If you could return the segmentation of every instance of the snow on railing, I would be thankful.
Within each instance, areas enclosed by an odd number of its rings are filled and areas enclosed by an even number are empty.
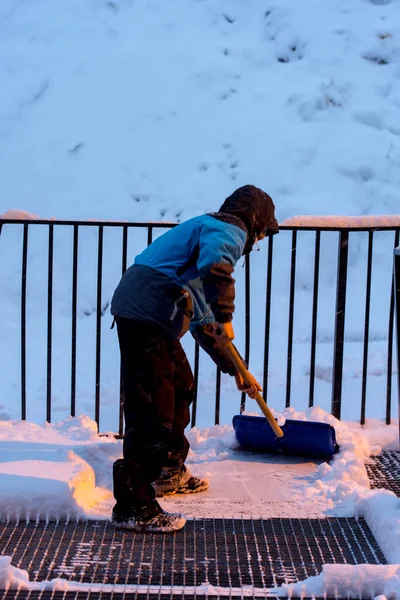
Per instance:
[[[30,213],[24,210],[18,209],[10,209],[5,212],[1,214],[0,215],[0,219],[3,220],[38,220],[39,218],[38,216]]]
[[[295,216],[288,218],[283,221],[282,225],[292,227],[333,228],[358,229],[390,227],[400,227],[400,215],[373,215],[351,216],[341,216],[329,215],[325,216],[307,215]]]
[[[280,224],[280,228],[287,229],[295,228],[320,229],[336,229],[334,230],[347,229],[351,230],[358,229],[370,229],[393,228],[400,227],[400,215],[368,215],[354,216],[332,215],[300,215],[287,218]],[[83,220],[57,219],[56,217],[46,218],[42,218],[27,211],[20,209],[10,209],[0,215],[0,220],[5,221],[39,221],[42,223],[52,222],[57,223],[82,224],[86,223],[103,224],[113,224],[118,225],[124,223],[128,225],[142,225],[171,226],[178,224],[172,221],[158,220],[152,220],[141,223],[133,222],[126,220],[103,220],[91,219]]]

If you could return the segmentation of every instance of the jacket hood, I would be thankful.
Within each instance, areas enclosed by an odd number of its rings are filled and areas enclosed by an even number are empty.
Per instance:
[[[245,224],[248,234],[246,245],[243,254],[248,254],[252,249],[256,239],[260,234],[264,232],[266,236],[272,235],[279,232],[279,226],[275,216],[275,206],[271,197],[261,189],[251,185],[247,185],[237,189],[232,195],[227,198],[220,208],[219,212],[236,216]]]

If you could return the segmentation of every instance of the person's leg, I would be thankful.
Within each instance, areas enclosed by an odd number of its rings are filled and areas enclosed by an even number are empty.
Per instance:
[[[116,318],[121,355],[124,400],[125,434],[123,444],[123,458],[114,462],[114,494],[116,501],[112,520],[124,522],[152,520],[163,512],[155,498],[155,492],[151,483],[158,477],[167,458],[172,436],[172,424],[165,418],[165,414],[173,414],[174,394],[174,363],[171,357],[170,342],[158,327],[132,320]]]
[[[190,364],[179,340],[173,340],[173,359],[175,367],[175,375],[174,382],[175,390],[171,445],[167,460],[165,461],[161,475],[154,484],[158,497],[174,493],[187,493],[201,491],[205,491],[209,486],[207,481],[193,476],[188,468],[184,464],[188,454],[190,446],[184,432],[190,421],[190,406],[194,397],[194,380]]]
[[[174,401],[173,412],[165,416],[168,420],[172,428],[172,433],[171,442],[167,458],[164,462],[162,473],[155,483],[155,486],[158,496],[164,495],[176,490],[181,483],[182,476],[185,471],[184,463],[187,457],[189,449],[189,443],[184,433],[185,429],[189,423],[190,419],[190,404],[192,403],[194,394],[194,381],[192,371],[183,348],[178,340],[174,340],[172,347],[172,359],[174,363]]]

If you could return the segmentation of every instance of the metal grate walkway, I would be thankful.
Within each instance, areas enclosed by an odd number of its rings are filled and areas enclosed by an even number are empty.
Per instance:
[[[3,600],[194,600],[200,597],[199,595],[175,594],[146,593],[140,592],[136,593],[106,592],[68,592],[32,591],[6,592],[2,597],[0,592],[0,598]],[[238,598],[238,596],[226,595],[221,596],[215,595],[206,595],[207,600],[226,600],[230,598]],[[279,597],[275,595],[270,597],[275,599]],[[306,597],[301,600],[308,600]],[[205,598],[204,594],[202,597]]]
[[[255,588],[261,590],[279,586],[284,583],[292,583],[319,574],[324,563],[359,564],[385,564],[385,559],[368,527],[363,519],[332,518],[322,519],[275,519],[266,520],[242,519],[196,519],[188,522],[182,531],[165,535],[144,535],[115,529],[106,521],[97,521],[58,523],[18,523],[0,524],[0,554],[12,557],[12,565],[28,571],[31,581],[38,582],[59,577],[75,582],[147,587],[157,586],[164,590],[179,587],[186,599],[191,595],[184,595],[184,589],[205,585],[232,589]],[[13,600],[17,596],[10,591],[5,595],[0,591],[0,600]],[[59,599],[60,592],[44,596],[39,597]],[[107,599],[107,593],[101,592],[101,597]],[[79,600],[79,596],[74,591],[74,599]],[[62,599],[67,599],[63,591]],[[88,599],[88,591],[83,598]]]
[[[372,489],[383,488],[392,491],[400,498],[400,452],[396,451],[385,451],[380,456],[372,458],[372,463],[367,465],[366,466]]]

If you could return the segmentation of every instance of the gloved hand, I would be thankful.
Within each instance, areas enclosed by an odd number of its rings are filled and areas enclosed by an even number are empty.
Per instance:
[[[213,332],[212,334],[219,344],[225,346],[235,338],[232,321],[224,323],[212,323]]]
[[[249,373],[249,382],[245,384],[243,377],[238,372],[235,376],[236,385],[238,390],[244,392],[249,395],[249,397],[253,399],[256,397],[257,393],[263,391],[260,385],[254,377]]]

